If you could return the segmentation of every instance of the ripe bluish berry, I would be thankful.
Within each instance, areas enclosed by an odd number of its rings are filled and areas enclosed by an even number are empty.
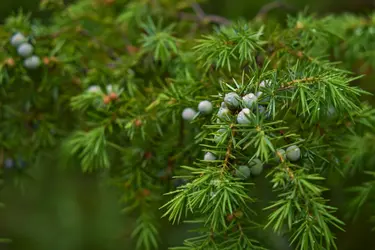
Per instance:
[[[40,58],[37,56],[32,56],[24,60],[24,66],[29,69],[35,69],[39,67],[41,63]]]
[[[226,105],[228,108],[233,110],[238,108],[240,105],[240,98],[238,94],[234,92],[229,92],[231,93],[227,93],[224,97],[224,101]]]
[[[11,38],[10,43],[11,41],[12,46],[17,47],[26,42],[26,40],[25,36],[21,33],[17,32],[19,33],[14,34]]]
[[[6,159],[5,159],[4,163],[4,167],[10,169],[8,168],[12,168],[14,166],[14,162],[13,159],[9,158],[8,158]]]
[[[250,174],[250,172],[251,172],[249,167],[245,165],[241,165],[243,166],[239,166],[236,170],[236,177],[240,178],[244,180],[248,178],[249,178]]]
[[[251,174],[256,175],[260,175],[263,170],[263,164],[260,159],[256,159],[258,158],[254,159],[250,162],[251,172]]]
[[[250,93],[246,95],[242,98],[243,100],[244,106],[248,108],[252,108],[252,106],[256,103],[258,98],[257,97],[257,96],[252,93]]]
[[[327,110],[327,114],[329,118],[333,118],[336,114],[336,110],[333,106],[329,106]]]
[[[196,115],[197,114],[196,111],[191,108],[185,108],[182,113],[182,117],[183,119],[188,121],[192,121]]]
[[[237,122],[240,124],[247,124],[251,123],[251,119],[250,121],[249,117],[251,114],[251,113],[250,109],[246,108],[243,109],[238,113],[237,118]]]
[[[214,137],[214,141],[218,144],[219,144],[223,141],[225,136],[226,136],[226,131],[228,130],[221,128],[223,129],[219,129],[215,135]]]
[[[281,162],[280,156],[284,161],[286,158],[286,151],[283,149],[278,149],[276,150],[276,154],[275,158],[277,162]]]
[[[17,51],[19,55],[26,58],[27,57],[31,56],[34,50],[33,46],[30,44],[28,43],[24,43],[22,44],[18,47]]]
[[[301,155],[301,151],[299,147],[295,145],[291,145],[293,146],[288,147],[286,151],[286,155],[289,160],[292,161],[296,161],[300,159]]]
[[[213,106],[211,102],[207,100],[203,100],[205,101],[201,101],[198,106],[198,110],[203,114],[210,114],[212,112]]]
[[[216,160],[216,156],[212,153],[211,152],[207,152],[206,154],[205,152],[204,159],[206,161],[212,161]]]

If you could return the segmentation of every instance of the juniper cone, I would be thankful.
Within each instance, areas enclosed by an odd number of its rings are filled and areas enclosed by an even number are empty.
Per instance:
[[[25,59],[24,62],[24,66],[29,69],[35,69],[39,67],[41,63],[41,61],[39,57],[37,56],[32,56],[30,57]]]
[[[12,249],[22,244],[19,240],[26,237],[39,242],[41,235],[47,235],[48,242],[57,242],[53,235],[63,236],[69,249],[81,249],[61,233],[61,225],[46,228],[38,220],[38,230],[26,223],[12,223],[18,205],[28,200],[28,190],[38,190],[45,186],[35,174],[42,169],[58,173],[74,167],[110,190],[119,202],[110,206],[124,211],[125,221],[117,233],[109,229],[107,217],[98,216],[107,224],[98,226],[102,231],[89,238],[111,246],[135,250],[182,249],[265,250],[339,250],[367,249],[371,235],[364,235],[359,242],[354,242],[354,234],[342,232],[370,232],[375,223],[352,222],[354,218],[374,218],[375,194],[375,110],[372,105],[374,97],[362,89],[374,79],[375,55],[374,50],[375,13],[322,15],[306,11],[297,12],[288,8],[273,9],[281,5],[278,1],[263,7],[254,18],[226,18],[207,11],[206,6],[215,1],[192,1],[80,0],[76,1],[41,1],[40,13],[50,12],[41,19],[22,11],[9,15],[0,25],[0,165],[1,203],[12,209],[0,209],[1,224],[0,240],[5,233],[14,241],[7,248]],[[68,228],[72,235],[79,235],[78,228],[91,228],[90,220],[75,220],[84,222]],[[104,200],[94,197],[90,210],[100,211]],[[5,160],[11,156],[20,156],[23,161],[14,160],[12,169],[3,169],[12,164]],[[37,46],[34,51],[23,34],[27,34]],[[61,205],[61,198],[51,191],[50,195]],[[21,187],[26,189],[25,196],[13,190]],[[14,197],[17,202],[12,205],[7,197]],[[114,239],[113,235],[121,235],[121,242]],[[32,216],[33,207],[24,215]],[[93,189],[84,195],[91,198]],[[40,233],[48,230],[58,230],[47,234]],[[274,155],[279,152],[284,161]],[[173,182],[180,178],[187,182]],[[190,234],[191,226],[197,230]],[[280,242],[287,242],[282,249]]]
[[[206,152],[208,153],[205,153],[204,158],[205,161],[211,161],[216,160],[216,156],[210,152]]]
[[[237,177],[242,179],[244,180],[248,178],[249,178],[249,177],[251,173],[251,171],[249,167],[245,165],[241,165],[243,166],[239,166],[236,171],[236,175]]]
[[[201,101],[198,106],[198,109],[201,113],[206,114],[210,114],[212,112],[213,106],[211,102],[206,100],[205,101]]]
[[[14,34],[11,38],[11,42],[10,40],[11,44],[15,47],[18,47],[19,46],[25,42],[26,42],[26,39],[23,34],[19,33]]]
[[[299,147],[295,145],[293,145],[289,147],[286,150],[286,154],[287,158],[291,161],[296,161],[300,159],[301,155],[301,151]]]
[[[182,118],[185,120],[189,121],[193,120],[193,119],[196,115],[196,111],[190,108],[187,108],[183,110],[182,114]]]
[[[33,46],[31,44],[27,43],[24,43],[20,45],[17,50],[19,55],[23,57],[27,57],[31,56],[34,50]]]

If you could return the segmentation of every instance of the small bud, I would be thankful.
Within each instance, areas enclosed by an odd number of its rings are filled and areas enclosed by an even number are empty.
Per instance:
[[[286,151],[283,149],[277,149],[276,152],[276,160],[277,162],[281,162],[285,160],[286,158]]]
[[[13,58],[9,58],[5,60],[4,64],[10,67],[13,67],[15,64],[15,62]]]
[[[212,112],[213,106],[211,102],[206,100],[205,101],[201,101],[198,106],[198,110],[203,114],[210,114]]]
[[[150,195],[151,193],[149,189],[143,189],[142,194],[146,197]]]
[[[227,221],[231,222],[234,218],[234,215],[232,214],[227,215],[227,219],[226,217]]]
[[[296,26],[297,29],[303,29],[304,28],[304,24],[300,21],[297,21]]]
[[[34,50],[33,46],[31,44],[27,43],[24,43],[20,45],[17,50],[18,54],[23,57],[30,57],[32,54]]]
[[[20,46],[21,44],[26,42],[26,39],[24,35],[20,33],[17,33],[12,36],[10,41],[13,46],[16,47]]]
[[[251,123],[251,119],[250,121],[249,117],[251,114],[251,113],[250,109],[246,108],[243,109],[238,113],[237,118],[237,122],[240,124],[247,124]]]
[[[229,109],[237,109],[240,105],[240,98],[238,94],[234,92],[229,92],[231,93],[227,93],[224,97],[224,101],[226,105]]]
[[[207,161],[212,161],[216,160],[216,156],[212,153],[211,152],[207,152],[204,156],[204,160]]]
[[[196,115],[196,111],[191,108],[185,108],[182,113],[182,117],[183,119],[188,121],[192,121]]]
[[[44,57],[43,59],[43,63],[46,65],[48,65],[50,63],[50,59],[48,57]]]
[[[103,97],[103,100],[104,104],[109,104],[111,102],[111,98],[110,97],[106,95],[106,96]]]
[[[251,172],[253,175],[257,175],[261,174],[261,173],[263,170],[263,164],[260,159],[256,159],[258,158],[254,159],[250,162]]]
[[[236,169],[236,175],[239,179],[240,178],[244,180],[247,179],[250,175],[250,168],[248,166],[244,165],[240,166]]]
[[[29,69],[35,69],[39,67],[41,63],[41,61],[39,57],[37,56],[32,56],[24,60],[24,66]]]
[[[116,93],[112,92],[109,94],[110,99],[112,100],[116,100],[118,97],[118,95]]]
[[[286,151],[286,155],[289,160],[292,161],[296,161],[300,159],[301,155],[301,151],[299,147],[295,145],[291,145],[293,146],[288,147]]]
[[[252,93],[250,93],[246,95],[242,98],[243,100],[244,106],[248,108],[252,108],[252,107],[257,100],[258,99],[257,96]]]
[[[134,123],[136,127],[138,127],[142,126],[142,121],[138,119],[136,119]]]

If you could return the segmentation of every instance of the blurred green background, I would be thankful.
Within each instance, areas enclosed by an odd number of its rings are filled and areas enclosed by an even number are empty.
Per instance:
[[[8,206],[0,211],[0,236],[13,238],[13,244],[6,244],[0,243],[0,249],[19,250],[73,250],[94,249],[111,250],[134,249],[129,243],[129,236],[134,220],[121,215],[116,190],[98,182],[95,175],[82,175],[78,168],[66,169],[58,168],[58,163],[52,151],[49,157],[45,158],[39,168],[28,174],[33,177],[23,176],[23,190],[9,185],[1,192],[1,200]],[[366,13],[373,10],[375,6],[375,1],[365,0],[290,0],[286,1],[300,10],[307,6],[312,10],[322,14],[329,12],[341,12],[345,11]],[[264,4],[270,2],[263,0],[209,0],[203,6],[206,12],[233,18],[241,17],[252,18]],[[346,233],[339,233],[338,250],[375,249],[375,242],[371,236],[367,213],[364,212],[357,222],[348,225]],[[25,11],[33,11],[35,16],[43,14],[35,12],[40,0],[0,0],[0,22],[12,12],[16,12],[21,8]],[[161,229],[162,236],[166,244],[173,245],[179,244],[186,235],[186,227],[170,227],[166,221]],[[289,249],[284,243],[278,242],[275,250]],[[341,198],[339,191],[336,198],[333,193],[333,199],[339,202]],[[374,88],[372,84],[364,87],[369,90]],[[168,249],[164,245],[162,249]],[[257,183],[264,186],[264,183]]]

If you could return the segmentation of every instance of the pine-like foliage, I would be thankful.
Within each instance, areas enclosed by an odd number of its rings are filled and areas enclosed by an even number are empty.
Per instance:
[[[170,1],[82,0],[66,7],[62,1],[42,1],[41,7],[52,9],[51,17],[41,22],[21,12],[10,16],[0,30],[0,164],[5,172],[25,173],[47,155],[53,155],[62,164],[81,167],[84,172],[104,172],[103,182],[110,180],[119,187],[124,211],[138,217],[132,236],[138,249],[157,249],[160,242],[158,230],[161,217],[167,217],[171,223],[195,223],[197,231],[181,246],[172,249],[268,249],[266,232],[273,231],[286,236],[293,249],[310,250],[336,249],[335,232],[345,229],[345,224],[328,198],[329,181],[334,175],[349,178],[366,173],[369,181],[351,189],[355,194],[350,207],[355,212],[366,206],[374,207],[375,177],[374,162],[375,110],[361,99],[367,92],[354,85],[363,74],[369,74],[374,66],[375,44],[375,16],[333,15],[319,18],[306,12],[288,16],[287,21],[281,24],[262,17],[249,21],[227,19],[205,13],[198,4],[188,0]],[[17,32],[22,33],[34,49],[32,54],[40,58],[40,65],[30,66],[10,39]],[[260,177],[267,180],[275,197],[262,196],[255,183]],[[212,104],[212,111],[198,111],[198,104],[205,99]],[[252,104],[244,96],[252,94]],[[208,151],[211,158],[203,159]],[[185,108],[195,109],[187,114]],[[259,213],[269,216],[263,220]],[[235,96],[228,100],[229,92]]]

